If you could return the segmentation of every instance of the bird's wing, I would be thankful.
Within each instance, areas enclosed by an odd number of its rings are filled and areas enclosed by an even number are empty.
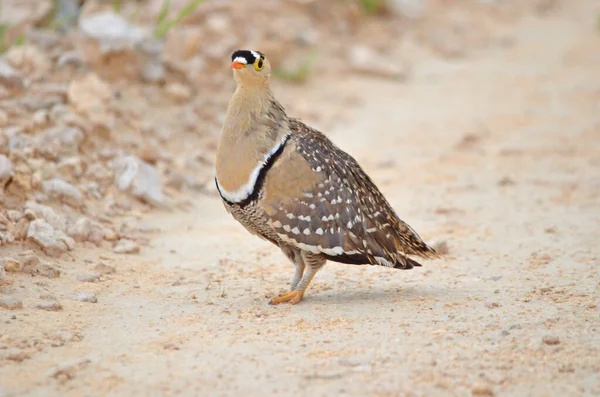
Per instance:
[[[290,126],[296,133],[292,135],[292,143],[268,175],[265,184],[265,192],[260,204],[265,211],[268,224],[282,240],[301,249],[325,255],[335,261],[350,263],[368,263],[403,268],[409,268],[417,264],[403,255],[408,254],[427,256],[433,252],[406,223],[401,221],[374,184],[352,157],[339,149],[321,133],[311,129],[298,121],[292,120]]]

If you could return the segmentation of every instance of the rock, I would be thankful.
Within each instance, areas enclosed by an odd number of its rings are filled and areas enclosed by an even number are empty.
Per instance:
[[[119,237],[117,233],[111,229],[107,228],[103,229],[103,238],[108,241],[116,241],[118,238]]]
[[[473,396],[486,396],[493,397],[494,393],[490,385],[486,383],[478,382],[472,386],[471,392]]]
[[[79,28],[86,36],[97,41],[100,45],[101,51],[106,52],[125,50],[132,50],[146,38],[150,35],[148,30],[134,25],[130,23],[121,15],[111,12],[102,12],[86,16],[82,16],[79,21]]]
[[[5,55],[5,58],[9,64],[33,80],[36,80],[46,75],[51,67],[51,63],[47,56],[39,49],[36,46],[27,44],[22,46],[12,46]]]
[[[8,310],[14,310],[23,308],[23,305],[22,300],[15,297],[3,295],[1,296],[0,297],[0,307],[1,307]]]
[[[87,359],[83,359],[73,363],[65,364],[59,366],[51,372],[51,377],[52,377],[58,380],[58,382],[62,384],[69,380],[73,379],[78,371],[84,368],[90,364],[91,360]]]
[[[188,101],[191,97],[191,91],[189,87],[185,85],[178,83],[169,83],[165,88],[166,93],[171,97],[177,101],[182,101],[180,102]]]
[[[82,282],[95,282],[99,280],[99,274],[95,274],[93,273],[91,274],[84,274],[77,276],[77,279]]]
[[[348,55],[349,64],[353,70],[360,73],[369,74],[380,77],[395,79],[401,79],[406,78],[408,73],[407,69],[399,60],[387,59],[384,55],[377,53],[369,48],[362,45],[355,45],[350,48]]]
[[[116,268],[113,266],[107,265],[103,263],[100,263],[94,267],[94,270],[101,274],[112,274],[116,273]]]
[[[43,310],[50,311],[60,311],[63,309],[62,304],[60,304],[57,300],[53,299],[46,299],[48,300],[43,300],[39,302],[36,304],[36,308]]]
[[[81,77],[76,77],[71,82],[67,94],[69,103],[74,107],[76,111],[86,118],[94,125],[110,129],[114,122],[114,115],[108,111],[108,106],[113,95],[110,86],[93,73],[90,73]]]
[[[20,90],[24,88],[25,84],[22,75],[10,65],[3,59],[0,59],[0,86],[3,86],[10,90]]]
[[[58,278],[60,275],[60,271],[54,266],[45,264],[40,267],[37,273],[44,277],[51,278]]]
[[[419,0],[388,0],[387,4],[393,12],[397,14],[405,17],[411,19],[417,19],[423,16],[426,6],[427,1]]]
[[[93,303],[97,303],[98,301],[97,296],[94,294],[86,292],[80,292],[75,298],[75,300],[82,302]]]
[[[60,256],[65,252],[74,248],[75,243],[73,239],[67,236],[60,230],[56,230],[47,222],[41,219],[35,219],[29,226],[27,234],[27,238],[35,243],[47,254],[54,257]]]
[[[148,82],[159,82],[163,80],[165,71],[162,54],[164,53],[164,42],[153,38],[147,38],[140,43],[138,47],[138,55],[142,64],[141,74],[143,79]]]
[[[3,265],[6,272],[15,273],[17,273],[21,271],[22,267],[21,263],[17,260],[13,258],[8,257],[3,259]]]
[[[21,260],[22,266],[21,272],[29,274],[36,274],[40,268],[41,265],[40,260],[32,251],[27,251],[19,255],[23,257]]]
[[[82,131],[79,127],[66,127],[60,126],[47,129],[37,136],[34,144],[36,153],[50,160],[54,161],[64,156],[70,156],[79,153],[79,148],[84,139],[84,135]]]
[[[121,239],[121,241],[120,239],[114,248],[113,247],[113,252],[121,254],[136,254],[140,252],[140,246],[135,242],[131,240],[125,239]]]
[[[7,213],[8,218],[13,222],[16,223],[21,220],[22,216],[22,213],[16,210],[8,210]]]
[[[4,155],[0,154],[0,188],[4,188],[7,183],[14,175],[14,173],[11,161]]]
[[[37,203],[33,201],[28,201],[25,205],[25,213],[26,218],[30,220],[43,219],[55,229],[63,231],[63,232],[67,230],[67,223],[65,217],[58,214],[50,207]]]
[[[77,241],[87,241],[92,231],[93,224],[88,218],[82,217],[77,220],[75,224],[68,228],[68,233],[71,237]]]
[[[130,190],[133,195],[139,199],[156,206],[166,206],[166,200],[162,190],[162,184],[160,175],[156,168],[134,156],[127,156],[116,159],[113,163],[113,168],[115,172],[115,183],[119,189],[123,191]]]
[[[9,244],[15,241],[15,239],[14,235],[10,232],[6,231],[8,232],[0,232],[0,242],[3,244]]]
[[[542,337],[542,342],[547,345],[557,345],[560,343],[560,339],[556,336],[552,335],[546,335]]]
[[[6,356],[7,359],[12,361],[21,362],[31,357],[31,353],[29,351],[15,348],[12,348],[7,351]]]
[[[22,218],[17,223],[14,228],[13,232],[14,236],[17,241],[25,240],[27,236],[27,232],[29,225],[28,219]]]
[[[496,302],[486,302],[485,305],[488,309],[492,309],[500,307],[498,306],[500,305]]]
[[[438,254],[443,255],[447,254],[449,253],[449,249],[446,240],[440,239],[436,239],[430,243],[430,245]]]
[[[42,187],[44,192],[49,196],[60,200],[74,207],[78,207],[82,204],[83,200],[83,194],[76,187],[61,179],[56,178],[51,180],[43,182]]]

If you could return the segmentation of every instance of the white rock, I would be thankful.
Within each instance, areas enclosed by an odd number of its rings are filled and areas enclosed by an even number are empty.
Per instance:
[[[84,135],[80,128],[76,127],[53,127],[45,130],[35,138],[35,146],[36,152],[47,158],[55,160],[61,156],[72,155],[78,153],[80,145],[84,138]]]
[[[15,223],[21,220],[23,215],[22,214],[20,211],[14,210],[8,210],[7,213],[8,218],[13,222]]]
[[[67,94],[69,103],[74,107],[76,111],[86,118],[93,124],[110,128],[114,122],[114,115],[108,111],[108,106],[112,97],[112,91],[109,85],[107,84],[94,73],[88,73],[87,75],[74,78],[70,83]]]
[[[5,56],[7,62],[20,71],[33,79],[37,79],[47,74],[51,66],[51,62],[44,52],[43,52],[35,46],[26,44],[22,46],[12,46],[7,52]]]
[[[123,16],[112,12],[103,12],[80,18],[79,23],[79,27],[85,35],[97,41],[100,45],[101,51],[106,52],[127,49],[132,49],[149,35],[150,30],[129,23]]]
[[[57,199],[61,201],[74,207],[80,206],[83,202],[83,194],[79,190],[79,189],[67,182],[58,178],[56,178],[51,180],[43,182],[42,187],[43,191],[49,196]]]
[[[1,307],[8,310],[14,310],[23,308],[23,304],[21,299],[15,297],[3,295],[4,296],[0,296],[0,307]]]
[[[22,75],[15,69],[4,60],[0,58],[0,85],[1,85],[10,89],[19,89],[23,88],[25,84]]]
[[[366,74],[395,79],[401,79],[407,77],[407,69],[402,61],[391,59],[387,59],[384,55],[380,54],[365,46],[361,45],[355,45],[350,48],[348,55],[349,64],[354,71]]]
[[[392,11],[398,14],[411,19],[416,19],[422,17],[424,14],[427,6],[428,0],[388,0],[387,2]]]
[[[47,222],[41,219],[35,219],[29,226],[27,236],[30,240],[37,244],[47,254],[54,257],[62,255],[65,252],[74,248],[75,243],[73,239],[67,236],[61,230],[56,230]]]
[[[89,238],[93,228],[93,225],[90,219],[82,217],[77,220],[75,224],[69,227],[68,234],[77,241],[87,241]]]
[[[125,239],[121,239],[113,249],[114,253],[131,254],[135,254],[139,253],[140,249],[139,245],[135,242],[131,240]]]
[[[0,155],[0,188],[3,188],[8,181],[14,174],[14,173],[11,161],[4,155]]]
[[[41,218],[51,225],[55,229],[63,231],[67,231],[67,223],[65,217],[58,214],[50,207],[37,203],[33,201],[28,201],[25,205],[25,210],[24,214],[28,219],[32,220]]]
[[[75,298],[75,300],[82,302],[93,303],[97,303],[98,301],[97,297],[95,294],[86,292],[80,292]]]
[[[436,239],[430,243],[430,245],[438,254],[443,255],[448,253],[449,251],[448,245],[446,241],[447,240],[440,239]]]
[[[134,196],[144,201],[156,206],[166,206],[166,200],[162,190],[162,184],[160,175],[156,168],[134,156],[127,156],[116,159],[113,163],[113,167],[115,174],[115,184],[121,190],[125,191],[130,190]]]

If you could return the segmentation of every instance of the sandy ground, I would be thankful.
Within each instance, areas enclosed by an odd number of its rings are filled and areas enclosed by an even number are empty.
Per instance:
[[[137,257],[80,249],[66,261],[72,263],[58,280],[33,282],[21,274],[13,285],[27,306],[49,291],[63,303],[62,312],[34,310],[0,311],[0,333],[5,340],[22,341],[31,357],[21,362],[4,361],[0,368],[0,396],[188,395],[401,396],[600,396],[600,244],[600,39],[595,14],[574,5],[558,15],[527,18],[499,33],[503,40],[462,60],[443,60],[415,50],[413,76],[405,83],[324,74],[299,87],[278,85],[275,89],[284,104],[318,109],[329,118],[314,123],[363,164],[401,216],[427,240],[442,239],[448,242],[449,254],[410,272],[329,263],[316,277],[304,301],[296,306],[268,306],[268,298],[285,290],[294,269],[276,248],[250,235],[228,216],[218,199],[199,195],[192,210],[155,213],[143,220],[155,231],[151,245]],[[78,302],[71,298],[82,291],[98,294],[98,304]],[[100,263],[107,265],[93,284],[77,281],[80,275],[98,271]]]

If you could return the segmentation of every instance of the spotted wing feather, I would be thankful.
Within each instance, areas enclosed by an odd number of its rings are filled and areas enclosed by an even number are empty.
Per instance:
[[[372,181],[352,157],[338,148],[321,133],[308,127],[299,121],[292,119],[290,123],[295,148],[310,166],[315,178],[313,182],[303,188],[301,194],[283,199],[269,212],[268,222],[282,240],[299,248],[323,255],[334,261],[356,264],[376,264],[400,268],[409,268],[420,265],[405,255],[430,256],[434,253],[409,226],[398,218],[394,211]]]

